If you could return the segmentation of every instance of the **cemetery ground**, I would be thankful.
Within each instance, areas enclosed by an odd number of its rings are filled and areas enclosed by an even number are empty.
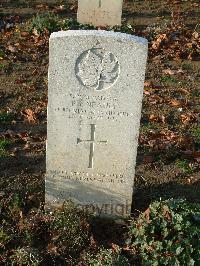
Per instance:
[[[200,28],[198,19],[200,15],[200,4],[196,1],[157,1],[126,1],[123,12],[123,26],[107,30],[116,30],[144,37],[149,40],[149,54],[145,84],[137,161],[132,213],[132,219],[115,221],[96,218],[75,209],[70,203],[53,213],[43,212],[45,165],[48,69],[48,42],[50,32],[65,29],[89,29],[93,28],[76,23],[76,3],[63,7],[53,1],[51,5],[43,4],[37,5],[21,1],[20,7],[14,3],[0,7],[0,178],[0,260],[3,265],[139,265],[191,265],[200,265],[199,219],[200,189],[200,127],[199,123],[200,39]],[[173,198],[178,200],[164,201]]]

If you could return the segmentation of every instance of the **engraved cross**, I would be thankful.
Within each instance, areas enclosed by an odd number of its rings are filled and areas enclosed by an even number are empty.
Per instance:
[[[96,141],[96,135],[95,137],[96,129],[96,125],[94,124],[90,124],[91,128],[91,139],[89,140],[82,140],[79,138],[77,138],[77,144],[81,143],[82,142],[89,142],[90,144],[90,149],[89,160],[89,164],[88,168],[93,168],[94,164],[94,151],[95,143],[98,144],[105,143],[109,142],[107,140],[103,141]]]

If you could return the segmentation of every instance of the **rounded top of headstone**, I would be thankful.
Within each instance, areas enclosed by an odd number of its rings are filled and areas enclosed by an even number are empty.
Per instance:
[[[133,35],[128,34],[119,32],[108,31],[102,30],[69,30],[67,31],[63,31],[55,32],[51,34],[50,39],[57,38],[67,37],[78,36],[92,36],[101,37],[118,39],[126,41],[130,41],[138,43],[147,47],[148,43],[147,39]]]

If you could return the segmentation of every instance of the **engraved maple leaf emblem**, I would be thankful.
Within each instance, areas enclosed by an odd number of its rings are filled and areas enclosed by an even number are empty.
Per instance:
[[[106,52],[102,49],[94,48],[91,49],[86,51],[78,58],[76,66],[76,75],[82,85],[92,88],[96,90],[102,90],[111,87],[112,85],[117,79],[119,75],[119,63],[117,59],[112,53]]]

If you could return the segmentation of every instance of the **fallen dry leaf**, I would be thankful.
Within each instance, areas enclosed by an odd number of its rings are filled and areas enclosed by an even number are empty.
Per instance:
[[[148,208],[144,213],[147,223],[150,223],[150,208]]]
[[[147,95],[151,95],[151,92],[147,90],[144,90],[144,94]]]
[[[11,52],[12,53],[13,53],[17,52],[17,48],[16,47],[12,45],[8,45],[7,50]]]
[[[21,32],[21,37],[28,37],[29,36],[29,32],[23,31],[25,32]]]
[[[174,75],[177,73],[173,70],[169,69],[166,69],[162,71],[164,74],[168,75],[172,76],[170,75]]]
[[[152,95],[152,97],[150,97],[150,99],[153,103],[154,100],[156,103],[163,103],[165,100],[161,97],[158,95]],[[156,89],[161,89],[158,87],[156,87]]]
[[[170,102],[172,106],[176,107],[180,107],[181,106],[181,102],[178,100],[174,99],[173,98]]]
[[[152,85],[152,83],[147,81],[144,82],[144,87],[151,87]]]
[[[157,115],[151,114],[149,117],[149,121],[154,122],[158,122],[159,119]]]
[[[114,253],[115,251],[116,253],[119,252],[120,249],[119,246],[113,243],[112,242],[111,247]]]
[[[70,10],[74,12],[75,13],[76,13],[78,8],[78,4],[76,2],[75,4],[71,5]]]
[[[160,34],[156,40],[152,43],[152,49],[157,50],[159,49],[162,42],[167,39],[167,35],[165,34]]]
[[[47,249],[49,253],[57,256],[59,255],[58,250],[57,252],[58,246],[57,248],[54,244],[50,243],[49,245],[48,243]]]
[[[186,94],[190,94],[190,93],[187,89],[181,88],[179,88],[179,91],[185,93]]]
[[[194,120],[195,120],[195,118],[193,114],[189,113],[188,114],[184,114],[180,115],[181,120],[183,124],[185,124]]]
[[[28,151],[30,151],[31,147],[30,143],[26,143],[24,146],[23,150]]]
[[[31,123],[36,123],[37,121],[37,119],[35,113],[30,109],[25,109],[24,111],[24,115],[30,124]]]
[[[161,119],[162,123],[165,124],[166,117],[163,115],[162,114]]]
[[[172,221],[172,217],[169,211],[169,209],[166,205],[164,208],[163,206],[163,214],[166,219],[170,222]]]
[[[90,236],[90,245],[94,248],[98,247],[97,246],[97,243],[93,236]]]

